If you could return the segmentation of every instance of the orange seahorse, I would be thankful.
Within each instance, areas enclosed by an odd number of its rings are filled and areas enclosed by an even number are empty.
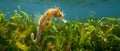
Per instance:
[[[62,17],[64,16],[63,12],[60,11],[59,8],[50,8],[52,9],[48,9],[44,14],[44,15],[41,16],[38,23],[39,26],[38,27],[36,37],[34,41],[34,34],[32,32],[31,37],[31,38],[34,44],[35,42],[35,44],[40,40],[41,32],[42,30],[46,28],[51,24],[52,16],[55,16],[53,17],[58,18],[65,23],[68,22]]]

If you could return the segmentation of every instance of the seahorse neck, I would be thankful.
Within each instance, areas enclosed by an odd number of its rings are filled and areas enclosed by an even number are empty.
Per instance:
[[[48,10],[45,14],[46,16],[51,17],[55,14],[55,9],[52,9]]]

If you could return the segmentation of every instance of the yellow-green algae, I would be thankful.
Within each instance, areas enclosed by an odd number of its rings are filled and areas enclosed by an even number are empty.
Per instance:
[[[35,34],[37,31],[37,24],[34,23],[33,19],[30,18],[28,14],[24,11],[19,10],[20,12],[19,14],[17,10],[15,10],[13,16],[11,18],[7,19],[5,19],[5,14],[0,11],[0,51],[33,51],[51,51],[49,50],[56,51],[89,51],[113,51],[111,50],[119,51],[120,49],[120,18],[116,18],[102,17],[101,19],[97,20],[93,19],[89,19],[86,21],[82,21],[78,20],[74,21],[68,21],[68,23],[64,24],[59,22],[55,22],[53,21],[51,25],[46,29],[42,31],[41,39],[39,43],[38,44],[34,44],[30,38],[30,34],[33,33]],[[19,8],[20,10],[20,7]],[[23,14],[20,14],[21,13]]]

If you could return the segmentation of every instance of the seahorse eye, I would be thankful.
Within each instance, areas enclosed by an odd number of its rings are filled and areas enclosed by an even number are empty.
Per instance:
[[[60,17],[63,15],[59,14],[59,18]]]

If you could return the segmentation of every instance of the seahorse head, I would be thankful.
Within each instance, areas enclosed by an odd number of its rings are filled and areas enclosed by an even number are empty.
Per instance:
[[[58,18],[65,23],[68,22],[62,17],[64,17],[64,13],[62,11],[61,12],[59,8],[54,8],[54,12],[53,13],[54,17]]]
[[[63,12],[60,11],[59,8],[54,8],[54,10],[53,15],[57,18],[63,17],[64,16]]]

